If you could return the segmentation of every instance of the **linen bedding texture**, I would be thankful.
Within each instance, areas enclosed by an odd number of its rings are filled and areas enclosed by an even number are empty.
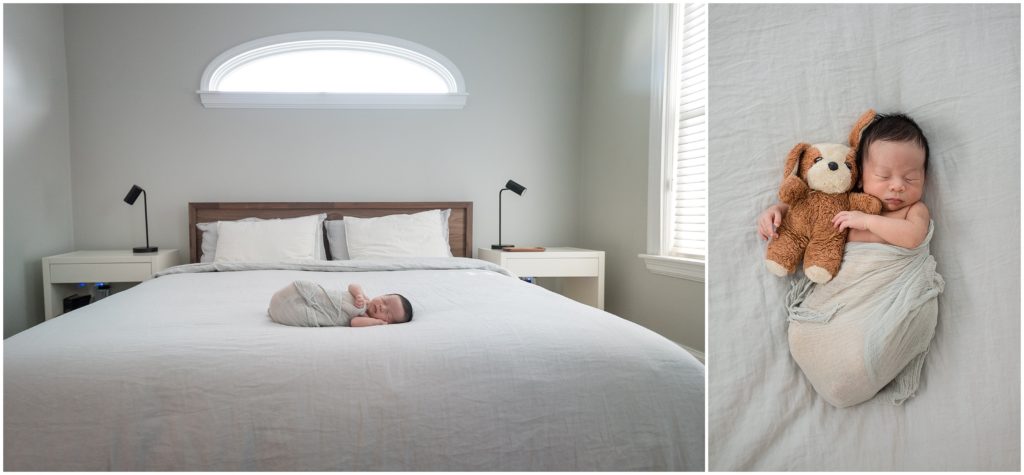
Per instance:
[[[944,288],[944,280],[936,271],[936,262],[928,250],[934,227],[931,222],[924,243],[913,249],[878,243],[848,243],[841,268],[833,281],[818,286],[804,276],[794,282],[786,298],[789,315],[788,333],[790,352],[819,395],[835,407],[847,407],[862,403],[878,395],[879,400],[900,405],[914,394],[919,385],[923,364],[935,332],[938,311],[937,298]]]
[[[352,318],[366,314],[367,306],[356,307],[352,294],[346,290],[330,292],[318,283],[300,280],[293,282],[277,292],[272,296],[267,313],[273,321],[284,325],[310,327],[337,326],[349,326]]]
[[[391,259],[259,263],[218,262],[177,265],[124,292],[19,333],[4,342],[4,469],[15,471],[674,471],[704,469],[704,366],[675,343],[639,325],[524,282],[493,263],[467,258],[405,258]],[[370,327],[358,332],[341,327],[312,330],[279,325],[266,318],[267,301],[275,291],[296,280],[315,282],[330,290],[338,282],[359,281],[370,294],[400,289],[423,312],[410,324]]]

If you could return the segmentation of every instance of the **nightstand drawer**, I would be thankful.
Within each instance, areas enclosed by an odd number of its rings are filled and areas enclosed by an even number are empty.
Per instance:
[[[91,264],[50,264],[50,282],[55,283],[100,282],[139,282],[149,279],[152,274],[152,265],[148,262],[137,262],[133,263],[105,263],[101,265]]]
[[[534,258],[505,258],[505,267],[518,276],[549,277],[578,277],[597,276],[599,272],[599,261],[595,258],[562,258],[556,259]]]

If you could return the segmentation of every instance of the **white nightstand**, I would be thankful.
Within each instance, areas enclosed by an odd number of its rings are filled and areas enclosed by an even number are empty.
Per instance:
[[[78,251],[42,258],[45,318],[48,320],[63,313],[63,299],[74,293],[80,283],[88,283],[101,282],[118,284],[114,291],[121,290],[142,281],[149,279],[154,273],[180,263],[177,249],[164,249],[152,254],[135,254],[130,250],[88,251]]]
[[[604,286],[605,252],[601,251],[564,247],[547,249],[541,252],[509,252],[478,247],[478,258],[497,264],[522,277],[558,277],[563,278],[561,293],[573,299],[600,309],[604,309]]]

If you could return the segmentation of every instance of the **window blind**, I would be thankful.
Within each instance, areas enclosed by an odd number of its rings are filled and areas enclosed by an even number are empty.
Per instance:
[[[669,201],[674,212],[670,222],[672,231],[669,254],[703,259],[706,255],[707,213],[707,122],[706,118],[707,100],[707,4],[686,3],[682,10],[681,18],[677,16],[679,26],[677,32],[681,39],[675,59],[679,61],[677,99],[678,110],[677,123],[677,144],[675,158],[673,192],[674,198]]]

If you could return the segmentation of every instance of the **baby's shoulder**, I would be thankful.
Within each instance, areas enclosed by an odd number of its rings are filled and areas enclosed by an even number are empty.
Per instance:
[[[930,220],[930,211],[926,204],[922,201],[919,201],[910,206],[908,213],[908,219],[912,216],[919,219]]]

